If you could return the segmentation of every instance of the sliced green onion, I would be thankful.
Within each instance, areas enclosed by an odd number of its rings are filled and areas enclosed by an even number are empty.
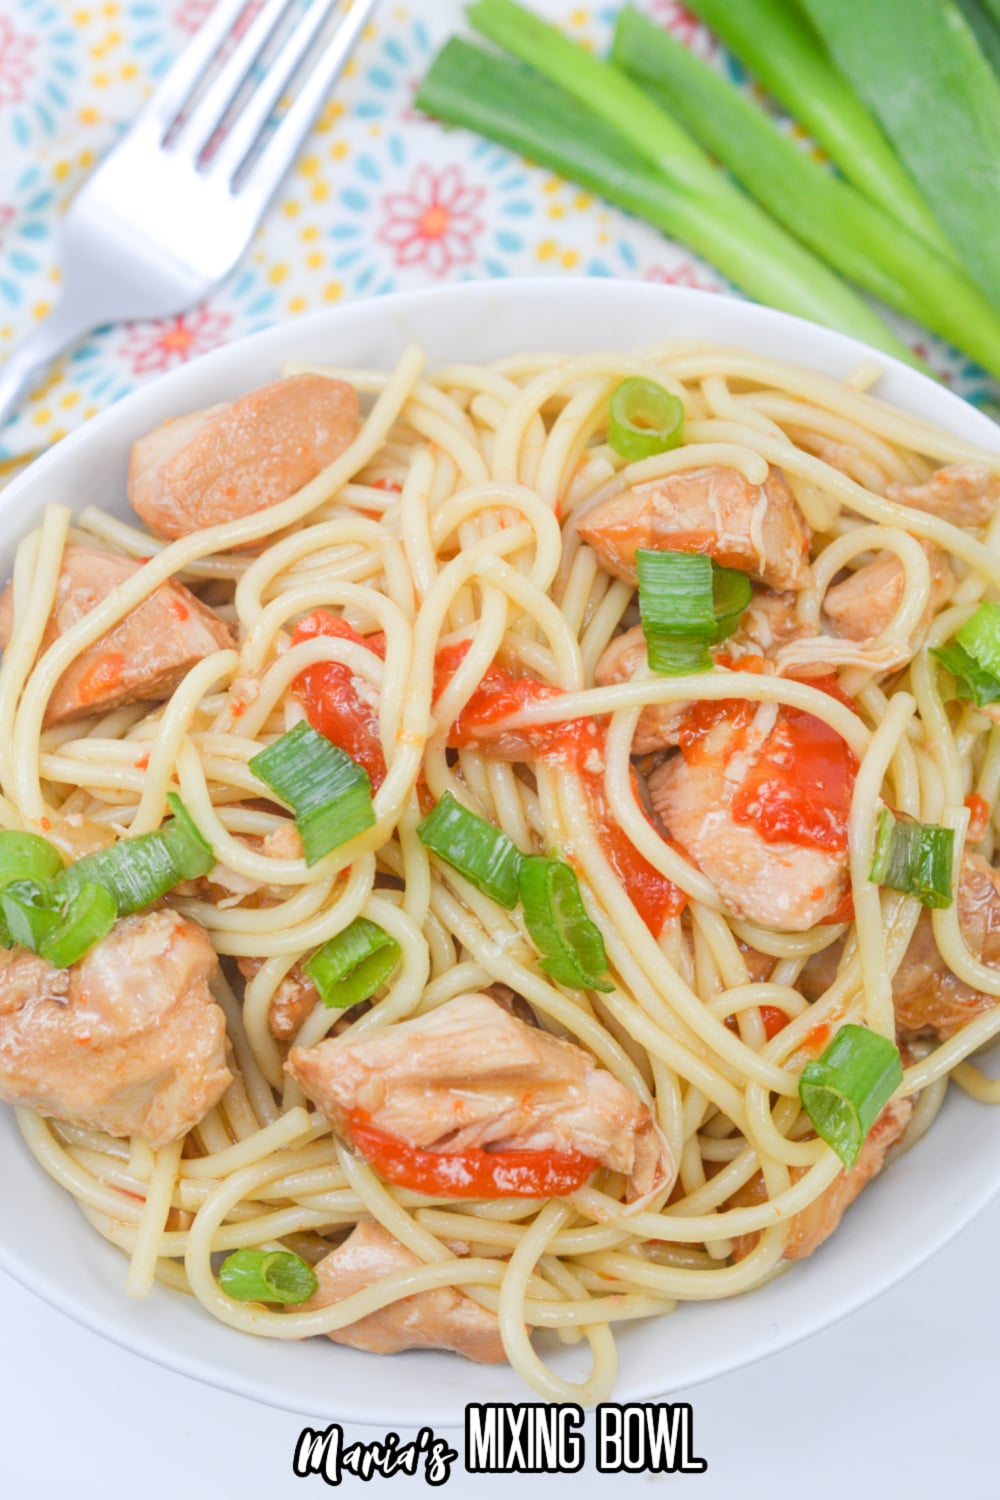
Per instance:
[[[195,879],[207,873],[215,865],[215,858],[210,845],[199,831],[185,805],[177,794],[168,792],[167,801],[174,816],[159,830],[167,846],[181,880]]]
[[[542,957],[541,968],[557,981],[570,987],[610,991],[614,987],[602,977],[607,973],[607,957],[601,932],[586,914],[575,872],[565,862],[540,856],[522,857],[519,875],[519,888],[528,930]]]
[[[172,794],[169,800],[176,816],[158,830],[126,839],[78,860],[63,871],[58,881],[61,893],[69,900],[87,884],[94,883],[105,886],[114,898],[118,915],[125,916],[144,909],[183,881],[207,874],[216,862],[211,848],[199,833],[180,799]]]
[[[31,879],[43,881],[55,878],[64,868],[62,859],[54,846],[39,835],[3,830],[0,834],[0,882],[12,879]]]
[[[318,1289],[318,1280],[312,1267],[295,1253],[285,1251],[269,1252],[243,1248],[229,1255],[220,1267],[219,1284],[224,1293],[235,1300],[294,1305],[307,1301]]]
[[[67,968],[81,959],[109,933],[117,918],[117,908],[113,895],[103,886],[92,882],[81,887],[67,902],[62,918],[40,945],[38,950],[41,956],[58,968]]]
[[[933,649],[932,653],[955,678],[956,696],[971,701],[980,707],[1000,699],[1000,681],[989,673],[982,670],[964,648],[953,642],[942,647]]]
[[[0,890],[0,910],[12,941],[37,953],[59,925],[60,911],[52,882],[33,879],[9,880]]]
[[[324,1004],[330,1008],[346,1009],[370,998],[392,973],[400,961],[401,951],[398,942],[380,927],[363,917],[358,917],[343,931],[320,948],[303,966],[316,987]]]
[[[933,908],[946,908],[952,904],[952,879],[955,831],[940,826],[900,819],[888,808],[882,808],[877,826],[873,861],[869,878],[872,882],[916,897],[923,905]]]
[[[837,1154],[848,1169],[854,1165],[867,1135],[879,1114],[903,1080],[903,1071],[898,1049],[888,1039],[863,1027],[848,1023],[838,1031],[819,1059],[807,1064],[800,1077],[799,1090],[801,1102],[817,1133]]]
[[[1000,605],[987,601],[979,606],[950,642],[932,652],[955,678],[958,696],[973,701],[978,707],[1000,699]]]
[[[482,893],[510,910],[518,903],[518,876],[523,857],[509,838],[494,826],[462,806],[451,793],[447,793],[416,829],[421,842],[461,874]]]
[[[685,413],[682,401],[662,386],[648,379],[633,377],[622,382],[613,392],[610,400],[609,445],[621,456],[631,463],[675,448],[683,442]]]
[[[250,770],[294,811],[307,865],[312,865],[328,853],[375,824],[371,782],[367,772],[352,758],[303,721],[249,761]]]
[[[718,566],[706,555],[639,548],[636,553],[640,611],[650,667],[655,671],[669,675],[710,670],[713,662],[707,647],[719,643],[733,633],[753,594],[748,577],[738,570]]]

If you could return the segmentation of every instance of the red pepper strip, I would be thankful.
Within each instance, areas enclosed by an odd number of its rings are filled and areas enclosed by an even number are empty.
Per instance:
[[[330,662],[307,667],[295,680],[293,691],[303,707],[310,725],[354,759],[368,772],[374,791],[383,784],[387,770],[379,734],[379,721],[376,709],[363,701],[359,695],[349,668],[342,663]],[[322,608],[298,623],[292,638],[293,645],[322,636],[350,640],[385,658],[385,637],[381,634],[363,637],[346,622]]]
[[[767,1041],[772,1039],[788,1024],[790,1017],[778,1007],[763,1004],[759,1009]],[[725,1017],[725,1026],[738,1035],[739,1030],[738,1019],[735,1015]]]
[[[436,1152],[418,1148],[371,1125],[364,1110],[350,1111],[348,1122],[354,1145],[369,1164],[387,1181],[430,1196],[492,1200],[510,1197],[539,1198],[566,1196],[581,1187],[600,1164],[594,1159],[575,1152],[512,1150],[489,1152],[476,1148],[460,1152]]]
[[[539,760],[551,765],[571,765],[583,777],[589,808],[605,855],[649,930],[658,937],[667,917],[679,913],[689,898],[647,861],[613,819],[604,790],[603,771],[587,769],[592,754],[603,768],[605,728],[591,717],[516,728],[504,728],[504,721],[531,703],[562,697],[562,690],[528,677],[517,677],[495,665],[489,669],[449,731],[448,744],[454,748],[476,746],[498,759]],[[462,641],[443,648],[438,654],[435,667],[435,698],[439,696],[466,655],[471,641]]]

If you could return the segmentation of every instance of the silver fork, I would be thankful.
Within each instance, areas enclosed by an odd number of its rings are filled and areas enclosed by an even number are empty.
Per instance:
[[[287,24],[291,0],[266,0],[248,28],[221,63],[218,58],[248,0],[218,0],[207,19],[154,92],[132,128],[108,154],[75,197],[63,221],[58,244],[64,291],[54,311],[16,347],[0,370],[0,426],[37,383],[49,362],[85,333],[105,324],[163,317],[180,312],[202,298],[235,267],[301,146],[378,0],[314,0],[292,26]],[[275,110],[300,71],[305,80],[269,138],[264,134]],[[303,72],[327,23],[339,9],[343,14],[308,75]],[[253,87],[251,73],[263,49],[281,42],[263,77]],[[214,62],[216,75],[198,90]]]

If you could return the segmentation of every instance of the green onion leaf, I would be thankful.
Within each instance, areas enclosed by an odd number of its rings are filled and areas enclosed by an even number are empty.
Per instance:
[[[611,395],[608,441],[613,450],[631,463],[675,448],[683,442],[685,413],[682,401],[662,386],[648,379],[633,377],[622,382]]]
[[[55,931],[60,919],[58,904],[51,882],[29,879],[8,881],[0,890],[0,910],[13,941],[38,953],[46,939]]]
[[[837,68],[880,121],[899,158],[978,283],[996,306],[1000,307],[1000,267],[996,253],[996,228],[1000,213],[1000,175],[994,170],[1000,158],[1000,83],[976,43],[975,37],[952,0],[880,0],[876,3],[845,5],[843,0],[802,0],[802,6],[824,41]]]
[[[863,1027],[848,1023],[838,1031],[819,1059],[807,1064],[800,1077],[799,1090],[801,1102],[817,1133],[837,1154],[848,1169],[854,1165],[867,1135],[879,1114],[904,1079],[898,1049],[884,1037]]]
[[[916,897],[923,905],[933,908],[946,908],[952,904],[952,879],[955,831],[939,826],[898,818],[889,808],[882,808],[877,826],[873,862],[869,878],[872,882]]]
[[[636,79],[650,98],[677,117],[701,144],[729,169],[751,197],[837,271],[902,312],[933,329],[1000,376],[1000,314],[961,268],[917,235],[902,230],[883,195],[873,201],[801,147],[754,98],[689,49],[676,36],[628,6],[619,15],[613,54],[615,63]],[[759,0],[724,0],[727,12],[770,8]],[[752,30],[749,16],[729,14],[723,23],[739,34]],[[795,17],[790,19],[798,40],[803,43]],[[816,65],[830,69],[819,56]]]
[[[42,941],[37,952],[57,968],[67,968],[81,959],[109,933],[117,918],[117,909],[113,895],[103,886],[92,882],[82,886],[65,904],[65,910],[61,920]]]
[[[288,1251],[269,1252],[243,1248],[229,1255],[220,1268],[219,1283],[224,1293],[235,1300],[294,1305],[307,1301],[318,1289],[318,1280],[312,1267],[297,1255]]]
[[[950,642],[932,652],[955,678],[958,696],[973,701],[978,707],[1000,699],[1000,605],[987,602],[979,606]]]
[[[210,845],[198,830],[188,810],[177,794],[168,792],[167,802],[175,816],[159,830],[167,846],[181,880],[196,879],[210,871],[216,862]]]
[[[614,986],[601,977],[607,973],[607,957],[601,932],[586,914],[575,872],[563,861],[536,856],[522,857],[519,875],[519,888],[528,930],[542,957],[541,968],[560,983],[571,987],[610,991]]]
[[[932,653],[954,677],[957,697],[971,701],[980,707],[1000,699],[1000,681],[989,673],[982,670],[964,648],[953,642],[942,647],[933,649]]]
[[[455,869],[486,896],[511,910],[518,902],[518,875],[523,857],[507,836],[458,802],[451,793],[447,793],[418,827],[417,832],[422,843]]]
[[[303,966],[316,987],[325,1006],[331,1008],[346,1009],[370,998],[398,966],[401,954],[399,943],[380,927],[363,917],[359,917],[315,953]]]
[[[738,570],[720,567],[706,555],[646,549],[636,550],[640,611],[650,667],[660,673],[672,675],[710,670],[713,662],[707,647],[725,640],[735,629],[752,596],[749,578]]]
[[[665,111],[656,108],[637,85],[553,28],[516,7],[476,4],[469,13],[472,24],[531,65],[527,68],[453,37],[437,56],[417,95],[418,107],[446,122],[467,127],[564,176],[702,253],[755,299],[842,330],[914,364],[915,355],[863,299],[740,191]]]
[[[294,811],[306,863],[310,866],[375,823],[371,782],[366,770],[304,721],[249,761],[250,770]]]
[[[70,900],[87,884],[94,883],[105,886],[114,898],[118,915],[125,916],[146,908],[183,881],[207,874],[215,863],[214,853],[199,833],[180,799],[171,794],[169,800],[175,816],[158,830],[126,839],[78,860],[63,871],[58,880],[60,893]]]
[[[0,882],[12,879],[31,879],[42,881],[53,879],[64,869],[63,862],[56,848],[44,838],[34,834],[3,830],[0,834]]]

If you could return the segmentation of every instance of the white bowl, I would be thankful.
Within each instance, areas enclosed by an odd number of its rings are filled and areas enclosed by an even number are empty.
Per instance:
[[[281,325],[178,369],[119,403],[41,459],[0,497],[0,578],[7,576],[15,543],[50,501],[100,505],[126,514],[125,479],[130,443],[165,417],[238,395],[275,377],[286,358],[388,368],[409,340],[426,347],[431,361],[479,361],[531,350],[625,350],[664,337],[694,337],[736,345],[841,377],[872,351],[846,337],[745,302],[683,290],[607,281],[547,280],[470,284],[358,303],[311,319]],[[289,1344],[244,1336],[216,1322],[193,1300],[157,1286],[149,1299],[135,1303],[124,1296],[125,1260],[84,1223],[70,1197],[52,1183],[24,1149],[10,1111],[0,1111],[0,1265],[27,1287],[83,1324],[152,1360],[219,1387],[313,1417],[405,1426],[458,1424],[466,1401],[519,1401],[531,1396],[509,1369],[472,1365],[450,1355],[421,1352],[385,1359],[338,1347],[323,1339]],[[915,1269],[986,1205],[1000,1186],[1000,1115],[955,1091],[928,1136],[868,1191],[822,1251],[760,1290],[735,1300],[682,1307],[674,1316],[622,1327],[617,1334],[620,1370],[616,1399],[646,1398],[675,1392],[776,1351],[849,1313]],[[981,446],[1000,449],[1000,432],[983,415],[911,369],[877,354],[887,369],[879,394]],[[559,1348],[555,1362],[569,1375],[582,1378],[586,1354]]]

